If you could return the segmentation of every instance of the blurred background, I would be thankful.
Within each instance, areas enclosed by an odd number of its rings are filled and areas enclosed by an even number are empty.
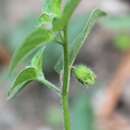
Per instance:
[[[73,76],[71,80],[70,105],[70,108],[72,116],[72,130],[130,130],[130,0],[82,0],[76,12],[71,21],[70,30],[70,40],[76,37],[86,20],[89,12],[94,8],[100,8],[107,12],[108,16],[102,19],[97,23],[85,45],[82,49],[75,64],[82,63],[88,66],[94,70],[97,76],[97,83],[92,87],[87,89],[83,87],[77,82]],[[8,76],[8,68],[12,55],[22,42],[25,37],[37,26],[37,19],[40,15],[42,5],[44,0],[0,0],[0,130],[63,130],[62,112],[60,106],[60,102],[56,95],[45,87],[41,87],[41,84],[34,82],[14,99],[10,101],[7,101],[7,92],[11,85],[14,78]],[[49,45],[45,53],[46,57],[45,62],[45,67],[47,78],[56,84],[58,77],[54,69],[56,62],[61,54],[60,48],[57,46]]]

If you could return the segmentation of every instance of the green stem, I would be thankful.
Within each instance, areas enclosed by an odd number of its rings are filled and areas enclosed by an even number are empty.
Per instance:
[[[70,78],[70,74],[69,59],[68,44],[67,28],[68,27],[65,27],[64,32],[64,79],[63,83],[62,98],[63,109],[64,119],[64,124],[65,130],[71,130],[71,122],[69,108],[68,97],[69,99],[69,94]]]
[[[43,78],[43,79],[38,80],[49,88],[55,90],[58,94],[59,96],[61,93],[61,92],[59,88],[47,80]]]

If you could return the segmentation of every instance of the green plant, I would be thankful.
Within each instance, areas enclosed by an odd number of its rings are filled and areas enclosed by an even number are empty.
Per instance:
[[[94,9],[90,14],[86,22],[81,31],[73,41],[70,45],[69,38],[69,34],[68,30],[71,17],[81,0],[68,0],[65,5],[63,11],[61,9],[61,5],[62,1],[60,0],[46,0],[43,9],[42,14],[39,19],[39,25],[37,29],[29,36],[27,38],[14,55],[10,69],[12,74],[13,73],[19,63],[25,59],[30,54],[36,49],[36,53],[30,62],[32,63],[28,66],[22,71],[20,73],[17,77],[8,93],[8,98],[10,99],[14,97],[28,84],[32,81],[37,81],[42,83],[49,88],[55,90],[59,97],[61,98],[62,102],[63,111],[64,119],[64,124],[65,130],[71,130],[71,123],[69,109],[69,105],[68,100],[69,96],[70,80],[71,72],[73,72],[74,73],[76,78],[84,85],[90,85],[94,84],[95,80],[95,74],[88,68],[84,66],[75,66],[73,65],[78,54],[81,48],[84,44],[86,39],[87,39],[89,34],[96,22],[98,18],[105,15],[106,13],[98,9]],[[58,73],[59,71],[59,74],[62,80],[60,80],[61,84],[61,87],[58,87],[46,79],[43,68],[44,50],[45,50],[47,45],[49,44],[53,44],[53,42],[59,44],[63,49],[63,56],[60,57],[58,63],[57,63],[55,68]]]

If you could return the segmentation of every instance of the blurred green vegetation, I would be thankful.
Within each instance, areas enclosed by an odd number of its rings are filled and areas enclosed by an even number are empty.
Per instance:
[[[86,95],[82,95],[82,96],[75,97],[74,101],[75,99],[75,101],[72,108],[71,107],[72,113],[72,130],[95,130],[95,117],[91,101],[91,98],[90,97]]]
[[[117,49],[118,49],[123,52],[125,52],[129,50],[130,48],[130,34],[121,34],[116,37],[115,38],[114,42]]]
[[[117,31],[121,30],[119,31],[128,30],[130,29],[130,16],[129,15],[123,16],[110,16],[110,14],[107,18],[103,19],[101,23],[102,23],[102,25],[114,31],[115,30],[119,30]]]
[[[124,52],[129,51],[130,47],[130,16],[128,15],[124,15],[126,16],[110,16],[105,19],[103,19],[101,23],[102,23],[103,26],[116,33],[117,34],[114,38],[114,41],[113,42],[115,46],[119,51]]]

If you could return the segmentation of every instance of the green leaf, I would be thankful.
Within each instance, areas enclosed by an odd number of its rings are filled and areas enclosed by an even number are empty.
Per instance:
[[[55,19],[53,23],[54,27],[55,32],[56,31],[61,30],[67,25],[71,18],[71,17],[73,14],[76,8],[79,4],[81,0],[68,0],[68,2],[66,4],[61,18],[59,18]]]
[[[42,14],[39,19],[39,23],[40,25],[47,24],[51,24],[53,20],[53,19],[57,17],[57,18],[61,16],[62,11],[61,10],[61,0],[46,0],[44,5],[43,8]]]
[[[42,45],[46,45],[47,44],[51,41],[53,40],[53,33],[50,31],[39,28],[35,31],[29,36],[27,38],[24,42],[18,49],[14,55],[13,58],[10,69],[11,71],[12,72],[13,72],[19,63],[25,58],[35,49],[36,49]]]
[[[83,26],[81,31],[72,42],[72,44],[70,46],[70,51],[69,49],[70,53],[70,64],[71,66],[74,62],[80,50],[84,44],[89,35],[95,24],[99,17],[100,18],[101,16],[105,16],[106,14],[106,13],[98,9],[94,9],[90,14],[86,21],[84,26]],[[63,70],[63,56],[61,56],[58,61],[55,67],[56,72],[60,73],[61,70]]]
[[[29,83],[37,78],[37,74],[35,68],[31,67],[28,67],[20,73],[17,77],[14,83],[13,84],[13,85],[9,91],[8,94],[8,99],[10,99],[14,97],[23,89],[24,89],[27,84],[29,84]]]
[[[54,17],[59,17],[61,14],[61,0],[46,0],[44,5],[43,8],[43,13],[50,15]]]
[[[65,6],[63,13],[63,17],[62,17],[64,22],[66,23],[64,24],[68,23],[68,22],[70,19],[76,8],[79,4],[81,0],[68,0],[67,4]]]
[[[42,73],[43,65],[43,55],[45,48],[44,46],[42,49],[38,50],[38,51],[34,56],[32,60],[32,64],[31,62],[32,67],[36,68],[38,74],[39,72],[39,74]]]
[[[106,13],[98,9],[94,9],[90,14],[85,26],[83,27],[81,32],[74,40],[71,47],[70,54],[70,64],[71,66],[74,62],[80,50],[84,44],[88,37],[96,22],[99,18],[106,15]]]

